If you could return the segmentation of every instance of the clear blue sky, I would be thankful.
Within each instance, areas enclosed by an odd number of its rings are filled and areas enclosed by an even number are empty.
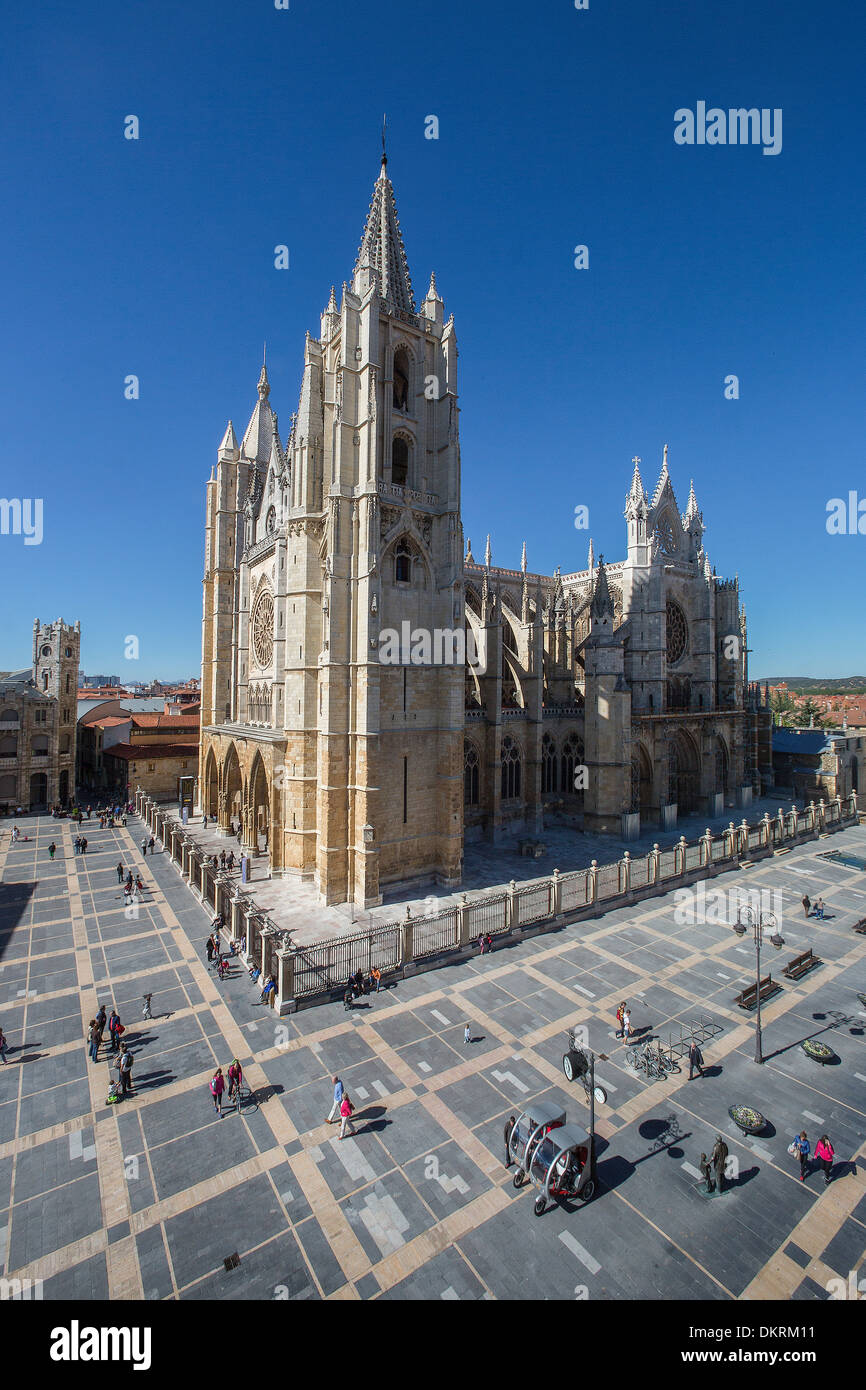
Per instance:
[[[864,12],[849,3],[594,0],[580,13],[570,0],[413,3],[294,0],[286,13],[267,0],[160,0],[112,6],[47,2],[10,11],[4,22],[2,317],[3,466],[0,495],[44,498],[44,543],[0,535],[3,608],[0,668],[28,663],[33,617],[82,619],[82,667],[134,679],[199,672],[205,483],[229,415],[240,433],[253,406],[263,338],[283,434],[297,401],[305,329],[316,333],[331,283],[349,279],[378,165],[380,117],[389,112],[389,164],[418,298],[433,267],[460,340],[464,528],[478,555],[490,531],[495,563],[517,566],[524,537],[531,570],[584,567],[588,535],[573,528],[574,506],[588,504],[595,547],[612,560],[625,553],[623,503],[636,453],[652,491],[666,441],[681,510],[694,476],[710,557],[721,575],[739,573],[749,618],[753,674],[848,674],[866,672],[862,618],[865,536],[828,536],[826,501],[866,487],[864,464]],[[783,108],[783,150],[675,145],[673,112],[697,104]],[[142,124],[138,143],[123,139],[123,119],[132,112]],[[140,662],[123,660],[125,635],[140,637]],[[290,246],[291,270],[274,270],[275,244]],[[124,400],[126,374],[140,376],[141,400]],[[589,245],[590,269],[573,269],[573,247]],[[726,374],[739,376],[740,400],[724,400]],[[424,139],[426,115],[440,117],[440,140]]]

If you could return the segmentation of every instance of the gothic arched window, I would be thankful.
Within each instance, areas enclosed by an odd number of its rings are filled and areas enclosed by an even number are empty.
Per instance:
[[[476,806],[479,802],[479,791],[480,777],[479,756],[477,750],[473,744],[467,741],[464,745],[464,806]]]
[[[408,408],[409,398],[410,367],[408,354],[404,348],[399,348],[395,354],[393,380],[393,405],[394,409],[405,412]]]
[[[399,486],[405,486],[408,479],[409,457],[409,447],[406,439],[401,436],[395,436],[392,445],[392,482]]]
[[[576,768],[583,765],[583,746],[580,740],[574,735],[569,735],[563,746],[561,762],[561,771],[562,777],[561,784],[563,792],[571,793],[584,789],[575,787],[575,778]]]
[[[503,740],[501,751],[501,794],[503,800],[517,799],[520,795],[521,775],[520,751],[509,736]]]
[[[411,583],[412,551],[407,541],[401,540],[394,549],[394,578],[396,583]]]
[[[555,743],[549,734],[544,734],[542,741],[542,763],[541,770],[542,784],[541,789],[543,794],[557,791],[557,765]]]
[[[685,616],[679,605],[669,598],[666,605],[666,637],[667,659],[668,664],[674,665],[682,659],[688,647],[688,628]]]

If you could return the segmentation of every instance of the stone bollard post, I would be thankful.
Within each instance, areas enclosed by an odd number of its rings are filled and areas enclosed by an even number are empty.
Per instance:
[[[519,915],[516,896],[516,882],[512,879],[509,883],[507,892],[506,903],[506,929],[511,930],[517,926]]]
[[[629,851],[624,851],[623,857],[620,863],[619,886],[620,892],[626,894],[630,892],[631,886],[631,859]]]
[[[279,949],[276,953],[276,969],[275,973],[276,985],[274,1008],[279,1016],[294,1011],[295,1006],[294,989],[294,966],[295,958],[293,950]]]
[[[467,895],[463,893],[461,901],[457,906],[458,922],[458,942],[461,947],[465,947],[471,944],[469,935],[470,927],[470,907]]]
[[[597,860],[593,859],[590,866],[587,899],[588,903],[593,904],[598,901],[598,867]]]
[[[552,916],[557,916],[561,914],[562,887],[559,868],[554,868],[553,875],[550,885],[550,911]]]
[[[651,884],[658,884],[660,877],[660,849],[658,843],[654,843],[653,847],[648,856],[649,861],[650,877]]]

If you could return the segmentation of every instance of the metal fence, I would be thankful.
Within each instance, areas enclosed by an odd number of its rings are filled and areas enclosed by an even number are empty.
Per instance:
[[[497,934],[507,929],[507,899],[503,896],[492,897],[473,903],[468,912],[468,933],[470,940],[481,934]]]
[[[588,901],[588,875],[586,871],[579,871],[573,874],[564,876],[561,881],[561,907],[563,912],[570,911],[585,906]]]
[[[296,998],[318,993],[345,984],[360,968],[367,976],[374,966],[383,971],[393,970],[401,964],[402,930],[398,927],[388,926],[370,932],[339,938],[312,946],[295,948],[294,965],[294,989]]]
[[[599,867],[597,873],[597,899],[601,900],[619,894],[620,865],[616,864]]]
[[[424,919],[417,919],[412,924],[412,950],[413,958],[421,958],[439,953],[446,950],[455,948],[459,943],[459,922],[457,909],[453,908],[446,912]]]
[[[518,924],[523,925],[543,919],[551,914],[551,884],[547,882],[542,885],[523,890],[517,895],[518,911]]]

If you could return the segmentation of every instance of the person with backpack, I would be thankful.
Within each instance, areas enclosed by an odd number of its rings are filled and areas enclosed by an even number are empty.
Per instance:
[[[828,1186],[831,1180],[831,1174],[835,1155],[833,1147],[827,1135],[823,1134],[815,1146],[815,1158],[824,1170],[824,1186]]]
[[[348,1125],[352,1125],[351,1131],[351,1135],[354,1136],[356,1132],[352,1123],[352,1116],[354,1108],[348,1096],[344,1091],[342,1100],[340,1106],[340,1113],[342,1118],[341,1129],[338,1137],[341,1141],[346,1135]]]
[[[225,1081],[221,1067],[218,1067],[209,1085],[209,1087],[212,1097],[215,1111],[222,1119],[222,1108],[221,1110],[222,1097],[225,1087]]]
[[[131,1092],[131,1079],[133,1064],[133,1055],[124,1042],[120,1044],[120,1054],[115,1064],[119,1074],[122,1086],[122,1095],[125,1096]]]
[[[616,1019],[617,1027],[615,1035],[618,1038],[622,1036],[622,1023],[623,1015],[626,1005],[626,1001],[622,1001],[619,1005],[616,1012]]]

